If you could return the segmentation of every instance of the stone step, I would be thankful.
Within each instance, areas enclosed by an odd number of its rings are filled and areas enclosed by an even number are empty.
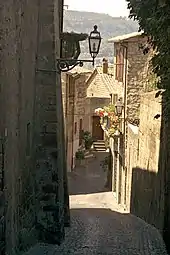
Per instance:
[[[97,141],[92,144],[94,145],[105,145],[105,142],[103,141],[99,142]]]
[[[94,148],[95,151],[100,151],[103,152],[101,151],[105,152],[106,150],[106,148]]]
[[[93,148],[94,150],[100,152],[98,151],[102,152],[105,152],[106,150],[105,141],[103,140],[98,140],[93,143]]]
[[[94,144],[94,147],[100,147],[98,148],[105,147],[105,144]]]

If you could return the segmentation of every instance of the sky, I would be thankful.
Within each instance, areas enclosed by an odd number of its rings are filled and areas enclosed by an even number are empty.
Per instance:
[[[127,8],[127,4],[126,0],[64,0],[64,4],[69,6],[69,8],[67,9],[74,10],[85,11],[94,12],[105,13],[110,15],[114,17],[127,16],[128,16],[129,12],[129,11]]]

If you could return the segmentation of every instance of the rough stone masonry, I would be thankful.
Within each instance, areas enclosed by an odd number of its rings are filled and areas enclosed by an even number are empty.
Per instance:
[[[22,253],[32,242],[36,242],[36,238],[32,238],[25,243],[24,236],[29,237],[29,236],[36,237],[34,230],[39,210],[43,209],[40,204],[40,197],[35,196],[37,189],[42,188],[37,178],[37,172],[43,174],[44,164],[48,161],[50,152],[58,155],[57,159],[53,154],[57,167],[54,169],[58,179],[56,182],[56,205],[59,205],[57,219],[59,218],[58,231],[63,232],[64,221],[68,206],[67,185],[64,162],[65,162],[62,143],[64,135],[61,133],[63,120],[61,105],[61,91],[60,74],[51,71],[56,68],[55,58],[59,55],[60,50],[59,39],[59,35],[61,27],[61,21],[62,1],[48,0],[50,1],[40,0],[33,1],[21,0],[14,1],[10,0],[4,1],[0,0],[0,87],[1,91],[0,96],[0,136],[3,138],[5,151],[4,153],[5,185],[3,192],[5,203],[0,207],[4,208],[3,216],[5,216],[6,228],[1,237],[1,242],[6,246],[1,253],[6,251],[9,255]],[[46,166],[46,172],[48,179],[52,178],[51,173]],[[45,157],[45,162],[39,164],[42,156]],[[50,71],[43,72],[38,69],[45,69]],[[55,94],[59,95],[58,100]],[[49,146],[52,150],[48,150]],[[37,165],[41,166],[39,169]]]

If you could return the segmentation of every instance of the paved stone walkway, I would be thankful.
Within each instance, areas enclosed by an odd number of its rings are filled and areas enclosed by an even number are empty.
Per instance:
[[[96,159],[88,163],[86,167],[77,169],[74,173],[69,174],[70,199],[71,213],[71,228],[66,229],[66,236],[65,241],[61,246],[43,245],[39,244],[32,249],[26,254],[35,255],[43,254],[50,255],[65,255],[69,254],[74,255],[153,255],[166,255],[165,247],[161,237],[157,230],[140,219],[130,214],[124,212],[122,208],[117,205],[112,193],[107,191],[104,187],[106,176],[100,166],[100,161],[105,156],[104,153],[98,153]]]

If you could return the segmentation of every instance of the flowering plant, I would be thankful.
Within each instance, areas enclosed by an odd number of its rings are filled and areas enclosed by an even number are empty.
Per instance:
[[[103,121],[104,117],[107,117],[109,120],[109,126],[108,128],[109,136],[111,136],[116,132],[114,131],[119,130],[119,122],[120,124],[119,118],[116,114],[115,112],[115,108],[114,105],[109,104],[111,105],[107,106],[103,107],[105,108],[99,108],[95,109],[95,113],[99,116],[100,116],[100,121],[101,125],[104,125]]]
[[[98,108],[94,110],[96,111],[95,112],[98,116],[103,117],[104,117],[104,114],[105,112],[103,108]]]

